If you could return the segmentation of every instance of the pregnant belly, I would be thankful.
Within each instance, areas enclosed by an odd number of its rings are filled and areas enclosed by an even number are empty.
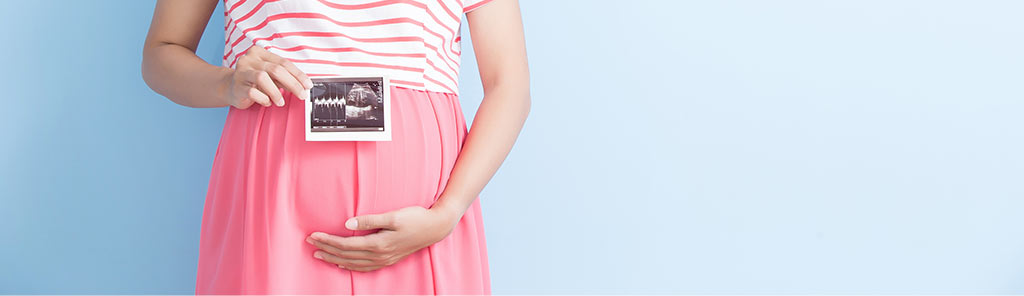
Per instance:
[[[274,233],[306,233],[321,231],[344,235],[367,234],[346,230],[342,224],[351,216],[385,212],[413,205],[430,207],[443,191],[466,134],[466,128],[457,97],[452,94],[428,92],[391,87],[392,140],[383,142],[363,141],[325,142],[308,142],[304,140],[304,102],[286,93],[287,104],[282,107],[264,107],[256,105],[246,110],[231,108],[219,145],[208,195],[208,202],[246,214],[240,225],[269,229],[268,239],[274,239]]]

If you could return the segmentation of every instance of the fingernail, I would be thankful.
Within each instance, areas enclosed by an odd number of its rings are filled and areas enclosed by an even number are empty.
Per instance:
[[[304,83],[305,88],[307,89],[311,89],[313,87],[313,83],[311,79],[307,78]]]
[[[314,232],[311,236],[316,239],[321,239],[325,238],[325,235],[321,232]]]
[[[323,257],[319,252],[315,252],[313,256],[318,259],[323,259]]]
[[[358,224],[358,222],[356,218],[349,218],[345,223],[346,228],[350,229],[351,230],[357,230]]]
[[[310,244],[314,244],[314,242],[313,238],[307,237],[305,240],[306,242]]]

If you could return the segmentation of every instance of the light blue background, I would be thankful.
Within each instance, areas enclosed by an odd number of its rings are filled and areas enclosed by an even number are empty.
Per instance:
[[[1022,1],[584,1],[522,0],[532,75],[533,112],[513,153],[482,195],[494,293],[1024,293],[1024,22]],[[2,84],[6,94],[0,107],[0,293],[193,293],[198,235],[206,184],[226,109],[194,109],[178,106],[149,90],[140,77],[141,48],[154,6],[152,1],[5,1],[0,12],[0,27],[4,28]],[[470,43],[465,41],[462,103],[471,117],[482,96]],[[222,11],[216,11],[198,53],[215,64],[222,51]]]

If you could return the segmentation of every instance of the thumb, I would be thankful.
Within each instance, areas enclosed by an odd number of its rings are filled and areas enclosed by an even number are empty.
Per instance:
[[[345,223],[346,228],[353,230],[367,230],[383,228],[384,229],[393,229],[393,216],[389,212],[384,214],[380,214],[366,215],[349,218]]]

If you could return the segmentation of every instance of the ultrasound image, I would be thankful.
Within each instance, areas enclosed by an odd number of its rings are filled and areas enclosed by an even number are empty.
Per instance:
[[[317,132],[360,131],[384,131],[383,97],[381,91],[382,81],[376,80],[318,81],[314,80],[314,85],[311,95],[312,110],[310,116],[312,131]]]

